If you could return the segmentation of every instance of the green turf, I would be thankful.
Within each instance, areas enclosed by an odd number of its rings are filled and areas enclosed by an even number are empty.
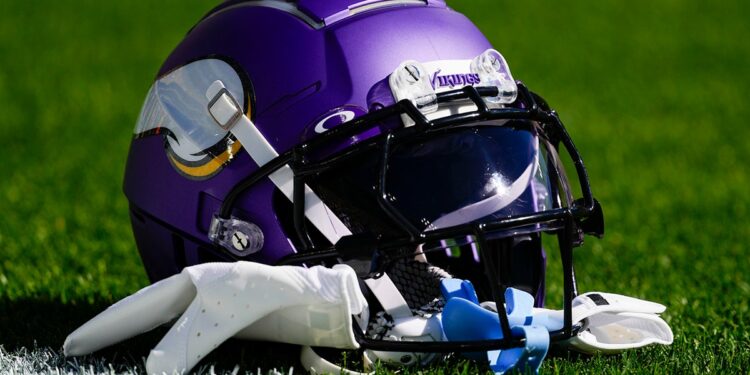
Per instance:
[[[636,351],[612,357],[585,358],[558,356],[545,361],[544,372],[747,373],[750,368],[750,285],[748,247],[750,236],[750,170],[745,161],[750,151],[747,99],[750,95],[750,2],[740,0],[709,3],[697,0],[568,2],[476,0],[449,2],[472,18],[509,62],[515,76],[546,97],[560,113],[586,161],[594,189],[606,212],[607,236],[601,241],[591,240],[575,253],[580,289],[618,292],[661,302],[669,306],[665,316],[675,332],[675,345]],[[0,1],[0,216],[0,345],[13,354],[37,347],[58,350],[66,334],[109,304],[147,284],[130,232],[126,201],[120,190],[125,158],[138,109],[160,63],[190,27],[215,1],[177,1],[18,1]],[[211,358],[219,368],[255,371],[256,365],[284,366],[284,355],[259,363],[257,352],[267,357],[268,349],[232,341]],[[158,339],[158,332],[102,353],[113,364],[137,364]],[[435,373],[472,373],[456,363]],[[560,283],[551,283],[550,292],[560,292]]]

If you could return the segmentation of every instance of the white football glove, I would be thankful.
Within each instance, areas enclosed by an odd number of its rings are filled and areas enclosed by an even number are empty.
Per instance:
[[[666,307],[657,303],[617,294],[600,292],[589,292],[578,296],[573,300],[572,313],[572,323],[586,322],[584,328],[574,337],[559,344],[571,349],[588,354],[602,353],[611,354],[655,344],[670,345],[673,341],[673,334],[669,326],[659,315],[665,311]],[[535,309],[533,318],[535,324],[545,325],[550,331],[563,329],[563,310],[556,311],[543,309]]]
[[[360,290],[355,272],[345,264],[329,268],[321,267],[269,266],[257,263],[239,261],[234,263],[208,263],[185,268],[181,273],[147,287],[113,305],[86,323],[68,336],[64,344],[65,356],[84,355],[150,330],[179,316],[179,318],[166,335],[150,353],[146,363],[147,373],[186,372],[225,340],[232,337],[347,349],[357,349],[358,345],[352,333],[352,315],[367,314],[367,303]]]

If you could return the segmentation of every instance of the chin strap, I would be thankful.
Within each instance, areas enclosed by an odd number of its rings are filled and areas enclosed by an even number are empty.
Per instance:
[[[221,80],[215,80],[207,89],[205,96],[208,101],[206,109],[219,127],[231,133],[242,145],[252,159],[258,166],[262,166],[279,156],[278,153],[248,116],[242,113],[242,109],[238,102],[229,92]],[[336,243],[341,237],[351,234],[349,230],[321,199],[308,186],[304,187],[305,215],[322,234],[332,243]],[[274,184],[289,200],[293,200],[293,186],[294,174],[289,165],[285,165],[269,175],[269,178]]]

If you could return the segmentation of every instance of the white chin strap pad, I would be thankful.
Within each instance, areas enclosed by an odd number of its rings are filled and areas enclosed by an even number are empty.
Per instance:
[[[83,355],[145,332],[182,314],[163,339],[151,352],[147,360],[146,367],[148,373],[167,373],[188,371],[199,361],[228,338],[237,336],[306,345],[316,345],[341,348],[358,348],[352,329],[352,316],[367,310],[367,303],[359,288],[355,272],[349,266],[341,265],[333,268],[317,267],[270,266],[249,262],[209,263],[186,268],[179,274],[154,284],[115,304],[73,332],[65,341],[64,350],[66,356]]]
[[[562,344],[578,351],[590,354],[599,353],[613,354],[629,349],[637,348],[653,344],[670,345],[673,341],[673,334],[669,326],[658,314],[664,312],[666,308],[661,304],[616,294],[597,292],[589,292],[576,297],[573,301],[573,324],[577,323],[587,319],[587,323],[583,330],[575,337]],[[551,312],[547,310],[536,313],[534,319],[541,318],[539,322],[546,320],[549,329],[557,329],[562,328],[562,311]]]

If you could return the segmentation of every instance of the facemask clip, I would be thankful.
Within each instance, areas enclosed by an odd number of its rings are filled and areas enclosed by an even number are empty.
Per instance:
[[[425,114],[436,111],[438,107],[436,92],[432,85],[428,76],[427,69],[419,62],[413,60],[409,60],[401,63],[398,67],[389,77],[389,84],[394,97],[398,101],[406,99],[412,102],[421,113]],[[405,126],[410,126],[414,124],[414,121],[406,115],[401,115]]]
[[[224,219],[214,215],[211,224],[210,229],[208,234],[211,241],[219,245],[238,257],[242,257],[253,254],[261,250],[264,243],[264,235],[260,228],[255,224],[235,218]]]
[[[474,59],[471,63],[471,71],[479,75],[480,81],[479,86],[497,87],[498,91],[498,95],[493,97],[486,97],[487,101],[494,104],[508,104],[512,103],[516,100],[518,92],[518,88],[511,74],[510,68],[502,55],[497,51],[493,49],[488,49]]]

